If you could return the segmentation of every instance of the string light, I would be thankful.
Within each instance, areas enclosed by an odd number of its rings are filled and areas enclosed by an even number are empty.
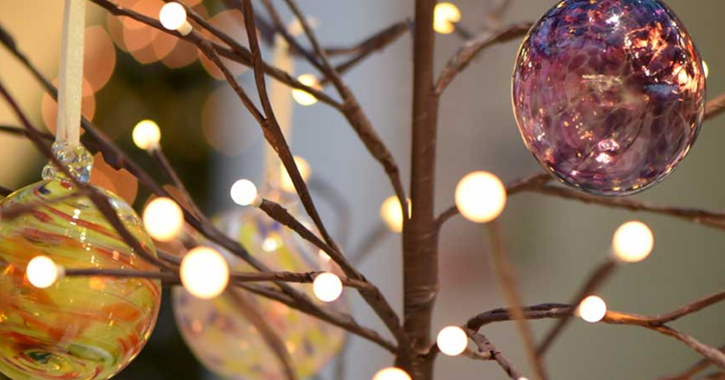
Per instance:
[[[335,274],[327,272],[319,275],[314,279],[313,286],[313,291],[317,299],[323,302],[329,303],[339,299],[343,291],[343,285],[341,279]]]
[[[143,221],[146,229],[153,238],[159,241],[166,242],[173,240],[179,234],[183,227],[184,221],[183,212],[180,206],[170,198],[161,197],[153,200],[146,206],[143,215]]]
[[[295,192],[295,186],[284,165],[281,165],[280,176],[280,185],[283,190],[290,193]],[[303,158],[295,155],[294,160],[299,172],[302,177],[302,179],[306,182],[309,177],[311,171],[309,163]]]
[[[382,203],[380,210],[381,217],[391,231],[398,233],[402,232],[403,228],[403,218],[402,207],[397,197],[395,196],[391,196]],[[412,212],[411,203],[408,202],[409,215]]]
[[[372,380],[412,380],[409,374],[401,369],[393,367],[389,367],[381,370],[374,376]]]
[[[187,14],[185,8],[180,4],[176,2],[169,2],[162,7],[159,14],[159,19],[163,27],[169,30],[177,31],[184,36],[189,34],[191,32],[192,28],[191,24],[187,21]]]
[[[652,232],[646,224],[638,221],[630,221],[620,226],[616,231],[613,237],[613,251],[616,258],[623,262],[633,263],[642,261],[648,257],[653,250],[654,242],[654,237]]]
[[[189,293],[198,298],[205,299],[211,299],[221,294],[226,288],[229,282],[230,272],[229,267],[227,262],[221,254],[212,248],[201,246],[193,249],[186,254],[183,259],[181,264],[180,271],[181,280],[184,287]]]
[[[52,286],[61,276],[62,269],[50,258],[46,256],[37,256],[32,259],[29,262],[26,269],[26,274],[29,281],[34,287],[43,289]]]
[[[242,206],[246,206],[254,204],[261,202],[261,198],[258,198],[258,194],[257,189],[253,182],[249,180],[245,179],[240,179],[233,184],[231,188],[230,193],[232,200],[237,204]]]
[[[451,34],[455,29],[455,24],[461,20],[462,15],[458,7],[452,3],[446,2],[436,4],[434,12],[434,20],[433,27],[435,31],[441,34]]]
[[[132,138],[136,146],[141,149],[146,150],[157,148],[161,137],[160,129],[154,121],[150,120],[141,120],[134,128],[132,134]]]
[[[299,104],[303,106],[310,106],[315,104],[318,100],[315,96],[303,90],[297,89],[293,89],[292,92],[293,99]],[[319,82],[315,76],[311,74],[303,74],[296,79],[301,83],[309,87],[319,90],[321,89]]]
[[[602,298],[595,296],[589,296],[583,300],[580,304],[578,308],[578,313],[582,319],[588,322],[592,323],[596,323],[602,320],[605,316],[607,312],[607,308],[606,304]]]
[[[466,175],[458,184],[455,193],[455,202],[459,210],[464,217],[474,222],[481,223],[490,222],[499,216],[505,208],[507,197],[505,187],[498,177],[493,174],[488,172],[478,171]]]
[[[441,352],[449,356],[457,356],[463,353],[466,349],[468,345],[468,336],[460,327],[454,326],[448,326],[440,331],[437,337],[437,345]]]
[[[276,250],[279,246],[277,239],[273,236],[268,236],[270,237],[265,238],[262,244],[262,249],[266,252],[272,252]]]

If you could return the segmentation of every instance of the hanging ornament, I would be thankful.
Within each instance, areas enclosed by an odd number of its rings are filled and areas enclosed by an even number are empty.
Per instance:
[[[279,351],[287,351],[291,366],[300,380],[319,373],[326,364],[342,350],[346,336],[343,330],[277,302],[260,297],[239,289],[231,288],[219,297],[209,300],[196,299],[182,288],[175,288],[173,292],[173,307],[177,323],[184,339],[195,355],[207,368],[226,379],[245,380],[285,380],[288,376],[279,358]],[[320,252],[315,246],[299,237],[295,232],[278,223],[257,208],[248,208],[225,214],[214,221],[220,230],[243,245],[252,256],[274,271],[304,272],[335,271],[339,270],[326,254]],[[276,200],[290,209],[290,213],[310,229],[314,230],[312,223],[295,211],[293,195],[284,191],[276,152],[269,146],[266,152],[266,182],[263,192],[268,199]],[[282,84],[273,81],[270,85],[270,95],[277,120],[289,143],[293,107],[291,90]],[[347,311],[348,307],[345,297],[330,303],[315,300],[312,284],[289,284],[331,312]],[[284,39],[279,36],[275,42],[274,65],[288,72],[293,72],[293,62]],[[249,265],[220,248],[234,271],[254,271]],[[251,203],[257,191],[246,184],[249,199],[242,200],[240,189],[233,190],[232,198],[244,204]],[[270,340],[270,332],[276,336]]]
[[[284,370],[253,316],[249,316],[249,307],[254,308],[283,342],[299,379],[307,378],[319,372],[342,349],[346,333],[337,327],[276,302],[234,289],[236,297],[242,297],[242,303],[234,299],[228,293],[211,300],[197,299],[180,287],[173,289],[173,307],[177,323],[184,339],[195,355],[209,370],[226,379],[245,380],[283,380],[287,378]],[[230,212],[215,221],[219,228],[247,248],[251,255],[276,271],[303,272],[331,271],[334,265],[310,243],[303,240],[292,231],[273,220],[258,209],[245,209],[241,212]],[[347,311],[347,302],[344,298],[327,304],[317,301],[322,306],[333,312]],[[254,270],[237,258],[226,253],[230,266],[236,271],[249,271]],[[313,290],[311,284],[290,284],[294,288],[314,300]]]
[[[71,268],[120,269],[154,271],[155,267],[142,260],[122,239],[88,197],[72,197],[77,189],[56,168],[49,165],[44,171],[44,180],[19,190],[0,202],[0,208],[34,207],[33,211],[0,224],[0,372],[14,380],[39,379],[91,380],[107,379],[122,370],[140,351],[149,338],[156,321],[160,306],[161,286],[159,282],[141,278],[121,279],[102,277],[67,277],[42,290],[31,285],[26,274],[27,263],[36,256],[47,256],[60,266]],[[110,199],[110,203],[124,225],[148,252],[155,253],[153,245],[134,210],[119,197],[99,189]],[[81,146],[73,150],[64,150],[56,143],[57,156],[81,179],[88,180],[93,157]]]
[[[670,9],[658,0],[566,0],[561,2],[540,19],[526,37],[519,53],[513,78],[513,100],[515,116],[525,144],[544,168],[566,183],[589,193],[612,196],[633,194],[654,185],[669,175],[687,154],[695,140],[703,119],[705,103],[705,74],[700,56],[685,28]]]
[[[117,269],[155,271],[155,267],[143,260],[125,242],[88,197],[77,195],[76,182],[89,183],[93,157],[79,142],[85,10],[85,0],[67,0],[65,8],[56,136],[52,152],[69,174],[49,162],[43,171],[43,181],[18,190],[0,202],[2,210],[31,209],[15,218],[5,218],[0,224],[0,372],[14,380],[95,380],[108,379],[126,367],[148,340],[159,313],[161,290],[160,282],[141,278],[126,279],[103,277],[67,277],[54,281],[26,273],[30,261],[38,256],[45,257],[45,269],[52,269],[53,263],[70,268]],[[154,246],[132,208],[116,195],[97,188],[110,200],[110,204],[126,228],[149,254],[155,255]]]

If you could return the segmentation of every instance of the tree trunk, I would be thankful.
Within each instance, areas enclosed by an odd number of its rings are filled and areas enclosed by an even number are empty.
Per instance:
[[[412,214],[410,220],[405,223],[403,240],[404,262],[404,329],[412,344],[410,357],[398,357],[397,365],[407,370],[414,380],[431,380],[433,376],[433,359],[422,356],[431,345],[431,323],[434,306],[438,291],[438,232],[434,212],[438,98],[433,91],[434,83],[433,66],[435,34],[433,28],[433,14],[436,0],[416,0],[415,11],[413,111],[412,120],[412,160],[411,186]]]

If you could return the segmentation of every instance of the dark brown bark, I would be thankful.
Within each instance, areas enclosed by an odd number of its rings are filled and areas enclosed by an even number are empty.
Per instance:
[[[404,228],[404,329],[411,342],[412,355],[398,355],[397,364],[408,371],[414,380],[430,380],[433,376],[433,359],[416,353],[425,352],[431,344],[431,323],[434,306],[438,291],[438,231],[434,210],[434,194],[437,132],[438,98],[434,91],[434,79],[433,66],[435,34],[432,27],[435,0],[417,0],[415,7],[413,110],[412,121],[412,161],[411,186],[412,214],[410,219],[406,221]]]

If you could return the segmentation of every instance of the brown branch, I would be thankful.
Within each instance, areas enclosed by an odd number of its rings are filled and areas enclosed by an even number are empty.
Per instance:
[[[601,323],[617,325],[625,325],[641,327],[675,338],[694,350],[714,364],[725,369],[725,354],[717,349],[706,345],[688,335],[675,330],[663,324],[661,317],[649,317],[612,311],[608,311]],[[558,304],[544,304],[522,309],[525,318],[529,320],[550,319],[557,319],[566,318],[574,314],[577,306]],[[470,319],[467,324],[468,328],[477,332],[482,326],[495,322],[510,321],[514,319],[513,312],[509,309],[498,309],[480,314]],[[716,303],[715,299],[711,299],[707,306],[711,306]],[[696,310],[690,310],[688,314],[684,314],[679,317],[694,313]]]
[[[297,380],[298,378],[291,356],[285,343],[269,322],[267,318],[253,303],[248,301],[244,295],[240,294],[235,289],[230,289],[222,295],[236,306],[236,310],[240,311],[244,316],[255,328],[259,333],[265,343],[279,361],[288,380]]]
[[[470,41],[452,57],[443,71],[440,75],[435,85],[435,93],[440,95],[456,77],[459,74],[472,62],[475,57],[485,49],[495,44],[507,42],[524,36],[529,30],[533,24],[529,22],[511,25],[498,31],[492,32],[486,32],[474,39]]]
[[[709,368],[713,364],[707,359],[702,359],[689,368],[683,372],[675,376],[665,377],[658,378],[657,380],[693,380],[696,375],[704,371]],[[721,346],[719,349],[720,351],[725,353],[725,346]]]
[[[570,304],[575,305],[579,305],[587,297],[591,295],[609,278],[616,268],[616,260],[610,259],[597,267],[587,278],[586,282],[577,293]],[[553,328],[552,327],[536,350],[538,356],[543,356],[551,346],[555,340],[563,331],[571,320],[571,315],[563,317]]]
[[[483,335],[469,329],[467,332],[470,338],[473,340],[477,347],[479,352],[485,354],[495,360],[505,373],[513,380],[519,380],[525,377],[518,371],[511,364],[493,344]]]
[[[395,344],[382,337],[374,330],[361,326],[348,314],[334,312],[321,308],[309,308],[307,304],[297,302],[289,296],[276,290],[276,289],[250,284],[243,284],[239,286],[253,293],[276,301],[286,305],[293,309],[300,311],[318,318],[364,338],[377,344],[392,353],[398,352]]]
[[[509,196],[538,187],[554,179],[548,173],[538,173],[525,178],[514,181],[506,185],[506,190],[507,196]],[[460,214],[460,211],[458,210],[456,205],[453,205],[436,218],[439,228],[449,219]]]
[[[666,215],[701,224],[721,229],[725,229],[725,212],[703,210],[701,209],[663,206],[647,202],[643,202],[628,198],[622,198],[600,197],[591,195],[562,187],[549,185],[542,185],[526,189],[529,191],[562,198],[575,200],[589,204],[595,204],[608,207],[624,209],[631,211],[642,211]]]
[[[704,120],[709,120],[713,119],[717,117],[725,111],[725,93],[724,93],[711,100],[707,103],[704,118]]]
[[[529,324],[525,317],[521,307],[522,303],[521,298],[516,281],[513,269],[509,263],[503,243],[503,238],[498,220],[495,220],[487,224],[487,228],[491,245],[490,254],[493,263],[496,270],[498,282],[517,324],[518,329],[527,355],[535,374],[536,378],[540,380],[547,380],[546,371],[537,351],[536,352],[535,339],[533,333]]]

